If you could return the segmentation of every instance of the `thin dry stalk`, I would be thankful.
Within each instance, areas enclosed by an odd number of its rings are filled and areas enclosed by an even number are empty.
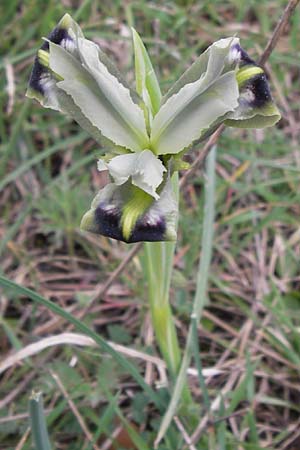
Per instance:
[[[30,434],[30,430],[29,426],[23,435],[21,439],[17,445],[15,449],[16,450],[22,450],[22,449],[24,446]]]
[[[174,421],[178,429],[181,433],[187,445],[187,449],[188,448],[191,450],[197,450],[195,446],[193,444],[191,438],[188,434],[178,416],[174,416]]]
[[[122,425],[118,425],[120,426],[116,427],[114,431],[112,432],[111,437],[106,440],[105,441],[101,446],[102,447],[98,450],[110,450],[114,440],[117,438],[122,431],[123,430],[123,426]]]
[[[87,336],[77,333],[62,333],[57,335],[44,338],[23,348],[9,356],[0,363],[0,374],[27,358],[37,354],[47,348],[66,344],[71,345],[96,347],[97,345],[94,340]],[[134,349],[118,344],[109,341],[109,344],[117,351],[131,358],[139,359],[156,367],[160,377],[159,384],[163,385],[167,385],[166,364],[162,359]],[[221,370],[213,368],[204,368],[203,373],[204,377],[209,377],[221,374]],[[197,371],[193,368],[189,368],[187,373],[193,376],[197,376]]]
[[[95,287],[94,293],[87,306],[80,311],[77,316],[78,319],[82,319],[89,311],[92,307],[94,303],[100,299],[107,291],[113,283],[120,275],[123,271],[128,265],[129,263],[140,250],[142,247],[143,243],[141,242],[134,245],[132,249],[121,262],[107,280],[104,285],[101,283]],[[68,329],[70,329],[74,326],[70,325],[69,324]]]
[[[290,0],[281,18],[277,24],[273,33],[268,43],[259,60],[259,65],[264,65],[269,58],[272,52],[276,46],[288,23],[298,4],[300,0]]]
[[[87,439],[92,445],[94,450],[100,450],[100,449],[97,445],[93,443],[93,437],[86,424],[84,420],[73,401],[69,395],[62,382],[58,374],[53,371],[50,370],[51,375],[55,381],[57,385],[66,399],[69,405],[70,409],[71,409]]]

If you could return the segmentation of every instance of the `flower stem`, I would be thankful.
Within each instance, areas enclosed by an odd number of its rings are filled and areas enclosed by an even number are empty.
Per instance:
[[[207,164],[205,190],[205,195],[203,219],[203,226],[201,242],[201,249],[202,249],[197,278],[197,284],[190,324],[185,350],[172,395],[170,403],[161,423],[159,431],[155,443],[155,449],[164,436],[179,406],[186,383],[186,372],[191,360],[193,351],[193,328],[198,326],[207,297],[207,289],[212,251],[213,244],[214,220],[215,209],[214,208],[215,186],[215,174],[216,146],[214,146],[207,158]]]
[[[173,377],[177,374],[180,364],[181,357],[174,321],[169,302],[169,290],[174,250],[175,244],[162,242],[155,243],[146,243],[145,247],[147,274],[148,282],[149,298],[152,321],[156,337],[161,353]]]
[[[163,358],[165,361],[172,379],[175,380],[179,371],[181,363],[181,351],[179,346],[177,334],[170,304],[170,288],[176,242],[156,242],[154,243],[145,243],[145,261],[146,275],[148,283],[148,292],[152,322],[158,346]],[[187,384],[184,385],[182,398],[184,406],[189,405],[192,401],[190,393]],[[173,187],[176,197],[178,197],[178,176],[176,173],[172,178]]]

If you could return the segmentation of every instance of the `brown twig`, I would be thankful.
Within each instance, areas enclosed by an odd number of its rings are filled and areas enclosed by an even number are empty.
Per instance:
[[[179,183],[181,189],[186,183],[188,178],[194,173],[201,163],[203,163],[212,147],[214,146],[219,138],[223,132],[225,128],[225,124],[221,124],[217,129],[211,136],[200,152],[190,168],[185,173],[181,178]]]
[[[135,244],[131,251],[125,257],[114,271],[107,280],[104,285],[100,282],[96,287],[93,295],[87,306],[81,310],[77,315],[78,320],[79,319],[83,318],[97,300],[99,300],[107,291],[112,284],[114,282],[127,266],[129,263],[140,250],[143,244],[144,243],[140,242]]]
[[[51,376],[52,376],[63,395],[67,401],[71,410],[75,416],[88,441],[92,444],[94,450],[100,450],[98,446],[94,443],[92,442],[94,441],[93,436],[87,427],[87,426],[83,418],[79,412],[73,401],[69,395],[57,373],[50,371]]]
[[[30,427],[28,427],[23,435],[21,439],[18,443],[15,449],[16,450],[21,450],[23,449],[25,444],[27,440],[30,435],[31,430]]]
[[[273,33],[266,47],[259,60],[259,65],[264,65],[269,58],[271,54],[278,42],[290,18],[298,4],[300,0],[290,0],[287,5],[281,18],[277,24]]]
[[[186,443],[189,450],[196,450],[196,448],[193,444],[191,440],[191,438],[188,434],[178,416],[174,416],[174,421],[178,429],[181,433]]]

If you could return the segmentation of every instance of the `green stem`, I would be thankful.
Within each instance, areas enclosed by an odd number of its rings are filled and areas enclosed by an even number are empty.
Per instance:
[[[169,301],[170,288],[173,265],[173,261],[176,243],[174,242],[156,242],[154,243],[145,243],[146,267],[146,274],[148,283],[149,299],[152,322],[158,346],[173,379],[175,379],[179,369],[181,361],[181,354],[174,321]],[[173,190],[178,200],[179,190],[178,174],[172,177]]]
[[[152,323],[154,330],[156,339],[159,349],[171,375],[172,380],[176,380],[181,364],[181,351],[179,345],[175,324],[170,304],[170,288],[176,242],[156,242],[154,243],[145,243],[146,269],[146,275],[148,283],[148,292]],[[192,400],[187,383],[185,383],[182,394],[183,402],[183,406],[186,407],[191,404]],[[173,189],[177,198],[179,190],[178,173],[172,176]]]
[[[158,344],[163,357],[172,376],[175,377],[179,369],[181,358],[179,345],[174,322],[169,301],[169,291],[172,267],[173,256],[174,252],[175,244],[162,242],[155,243],[145,243],[146,264],[148,284],[150,308],[153,326]]]
[[[186,372],[191,360],[193,349],[193,327],[197,326],[201,318],[203,309],[206,303],[207,297],[206,295],[212,251],[213,241],[214,220],[215,172],[216,147],[213,147],[207,158],[207,167],[206,174],[204,212],[201,246],[202,250],[197,277],[197,285],[191,318],[191,323],[189,329],[186,346],[170,403],[161,423],[159,431],[155,443],[155,449],[164,436],[171,422],[173,417],[176,413],[186,385]]]

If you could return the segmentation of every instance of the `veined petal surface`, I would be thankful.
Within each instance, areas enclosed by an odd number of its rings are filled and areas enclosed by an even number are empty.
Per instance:
[[[180,87],[181,83],[174,87],[173,93],[162,106],[154,119],[151,134],[151,141],[152,149],[158,154],[172,154],[177,153],[188,147],[195,141],[199,139],[208,128],[227,113],[234,110],[238,105],[239,92],[235,72],[228,64],[228,56],[231,48],[232,38],[219,41],[210,47],[200,63],[198,70],[190,74],[192,80],[198,74],[199,78]],[[203,70],[201,76],[199,70]]]
[[[137,94],[133,94],[124,84],[117,70],[96,44],[85,39],[79,27],[69,15],[65,15],[49,36],[48,40],[43,44],[36,57],[26,96],[34,98],[41,102],[43,106],[58,110],[68,114],[93,136],[98,142],[103,137],[114,144],[127,148],[134,151],[138,151],[146,147],[149,141],[142,109],[138,105]]]
[[[118,81],[115,77],[110,75],[106,67],[99,62],[98,73],[95,68],[88,70],[85,65],[81,63],[75,58],[58,45],[50,42],[50,58],[49,62],[50,68],[63,80],[57,82],[57,87],[61,89],[71,96],[74,102],[80,109],[86,118],[107,138],[111,140],[116,144],[130,149],[134,151],[139,151],[147,146],[148,140],[143,113],[141,109],[130,99],[129,91],[123,86]],[[80,45],[82,45],[86,48],[93,49],[92,54],[94,58],[98,56],[95,54],[96,48],[93,46],[86,46],[82,41]],[[123,100],[123,104],[121,108],[121,100]],[[86,58],[91,58],[91,56],[86,56]],[[127,114],[126,119],[123,117]]]

